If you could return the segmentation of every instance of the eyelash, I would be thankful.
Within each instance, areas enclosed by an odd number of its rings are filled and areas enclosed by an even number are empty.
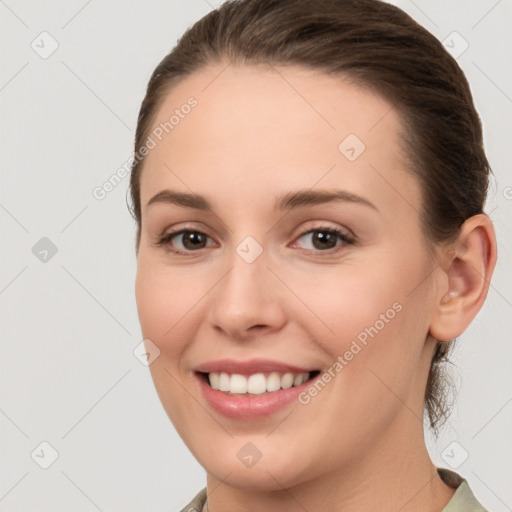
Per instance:
[[[207,234],[201,231],[190,228],[184,228],[182,229],[166,233],[157,239],[156,245],[160,247],[167,246],[166,250],[175,254],[187,256],[194,253],[202,251],[199,249],[195,251],[191,250],[186,252],[174,249],[166,245],[172,240],[172,238],[184,233],[198,233],[206,236],[209,238]],[[299,239],[308,234],[318,232],[325,232],[336,235],[346,245],[354,245],[356,242],[356,238],[346,234],[339,229],[330,227],[321,226],[308,230],[302,233],[298,238]],[[341,247],[334,247],[326,250],[313,249],[314,254],[325,253],[332,254],[339,251]]]

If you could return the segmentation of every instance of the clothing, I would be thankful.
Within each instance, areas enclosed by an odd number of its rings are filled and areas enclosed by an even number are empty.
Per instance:
[[[443,468],[437,468],[438,473],[443,481],[449,486],[457,489],[451,500],[441,512],[488,512],[477,500],[470,488],[468,482],[458,474],[450,470]],[[203,488],[186,507],[179,512],[206,512],[206,503],[207,495],[206,488]]]
[[[443,468],[437,468],[438,473],[443,481],[449,486],[457,489],[451,500],[441,512],[489,512],[477,500],[469,486],[468,482],[458,474],[450,470]]]

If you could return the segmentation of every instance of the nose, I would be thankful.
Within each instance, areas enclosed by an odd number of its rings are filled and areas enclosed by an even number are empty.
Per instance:
[[[210,305],[208,315],[209,321],[213,328],[234,340],[247,341],[253,338],[259,338],[264,334],[280,330],[286,322],[285,302],[286,298],[286,289],[268,266],[268,261],[264,251],[255,261],[249,262],[243,259],[236,251],[230,261],[230,268],[224,276],[213,289],[210,295]]]

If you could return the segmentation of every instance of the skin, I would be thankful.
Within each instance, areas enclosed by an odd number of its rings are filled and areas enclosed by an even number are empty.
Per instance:
[[[141,178],[142,221],[135,294],[143,336],[159,347],[160,355],[149,368],[164,409],[185,443],[206,471],[209,511],[374,511],[441,511],[455,493],[439,477],[425,447],[422,421],[425,386],[436,341],[453,339],[466,329],[485,299],[496,256],[494,233],[489,217],[480,214],[465,222],[458,241],[430,252],[420,224],[421,192],[417,179],[408,172],[400,148],[400,119],[389,103],[377,95],[343,80],[299,67],[239,66],[220,63],[204,68],[177,84],[162,104],[152,126],[164,121],[192,95],[199,103],[147,156]],[[267,358],[325,371],[347,350],[357,335],[372,325],[396,302],[403,307],[306,406],[296,402],[269,417],[251,421],[225,418],[210,408],[202,396],[192,371],[198,364],[226,357],[240,360]],[[360,195],[376,207],[346,201],[296,208],[287,212],[272,210],[279,195],[300,189],[336,189]],[[165,188],[204,195],[212,204],[210,212],[159,202],[147,206],[149,199]],[[179,235],[166,245],[190,253],[178,256],[156,243],[161,234],[187,226],[209,236],[198,251]],[[314,242],[311,229],[337,228],[355,235],[357,242],[350,245],[338,239],[333,250]],[[352,163],[337,148],[350,132],[363,141],[367,149]],[[253,263],[247,263],[235,250],[248,235],[254,238],[264,251]],[[263,457],[248,469],[236,455],[247,442],[253,442]]]

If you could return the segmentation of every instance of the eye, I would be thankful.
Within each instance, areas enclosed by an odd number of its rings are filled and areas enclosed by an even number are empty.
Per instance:
[[[163,234],[157,241],[155,245],[164,247],[168,251],[180,255],[189,255],[207,247],[206,243],[210,237],[203,232],[192,229],[182,229]],[[356,242],[354,237],[337,228],[320,226],[314,229],[309,230],[303,233],[298,239],[309,237],[312,247],[305,249],[317,252],[329,252],[339,246],[350,245]],[[174,239],[179,241],[177,249]],[[341,241],[340,245],[337,241]],[[210,245],[215,246],[215,243]]]
[[[182,230],[167,233],[161,236],[156,243],[159,246],[165,246],[166,249],[174,253],[184,255],[200,250],[206,247],[205,244],[209,236],[200,231],[188,229],[180,229]],[[174,244],[170,242],[175,238],[182,241],[181,243],[183,250],[173,248]]]
[[[355,239],[350,235],[336,228],[335,228],[321,226],[314,229],[309,230],[301,235],[299,239],[308,237],[313,247],[307,248],[318,252],[326,252],[340,245],[350,245],[355,243]],[[338,245],[340,239],[342,243]]]

